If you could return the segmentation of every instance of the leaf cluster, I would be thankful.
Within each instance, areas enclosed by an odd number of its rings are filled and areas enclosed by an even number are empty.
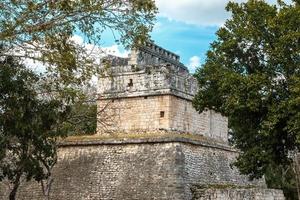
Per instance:
[[[61,125],[64,130],[65,135],[91,135],[96,133],[97,121],[97,105],[95,104],[81,103],[77,103],[71,106],[70,107],[70,113],[68,119],[65,120],[62,125]]]
[[[40,181],[49,175],[49,169],[56,161],[56,138],[64,135],[59,126],[64,119],[68,116],[68,111],[64,108],[63,103],[57,100],[49,100],[40,98],[37,92],[37,83],[40,77],[10,57],[8,57],[0,62],[0,162],[0,181],[6,179],[12,182],[13,184],[18,185],[21,177],[25,177],[27,181],[33,179]]]
[[[5,49],[1,52],[0,57],[11,56],[25,58],[29,58],[42,63],[47,67],[48,76],[50,76],[58,82],[76,84],[89,80],[91,76],[97,73],[97,68],[95,65],[95,58],[91,56],[91,52],[81,45],[72,40],[73,34],[79,34],[85,39],[84,43],[101,46],[101,36],[105,30],[110,30],[115,37],[116,41],[128,47],[131,45],[137,45],[148,39],[148,32],[152,29],[153,23],[157,9],[153,0],[83,0],[60,0],[56,1],[50,0],[33,0],[29,1],[19,0],[4,0],[0,2],[0,46]]]
[[[216,110],[229,118],[229,125],[233,144],[242,151],[236,163],[242,173],[249,174],[251,178],[258,178],[264,175],[270,166],[289,166],[291,161],[289,156],[292,151],[299,148],[300,140],[300,28],[300,3],[296,1],[288,5],[281,2],[277,6],[258,0],[250,0],[241,4],[230,2],[226,9],[232,13],[232,18],[226,21],[225,25],[217,31],[217,40],[211,44],[211,48],[207,53],[207,60],[203,67],[198,70],[195,75],[199,82],[200,89],[193,102],[196,109],[200,112],[207,108]]]

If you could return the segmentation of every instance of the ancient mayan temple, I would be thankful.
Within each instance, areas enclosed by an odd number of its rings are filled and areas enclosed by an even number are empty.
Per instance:
[[[193,108],[191,101],[197,91],[198,86],[194,77],[190,75],[188,70],[179,60],[179,56],[160,47],[152,43],[146,43],[148,44],[138,50],[132,50],[129,59],[111,58],[109,64],[110,67],[103,72],[103,76],[99,80],[99,90],[100,98],[98,104],[98,110],[104,112],[99,112],[99,121],[103,120],[106,124],[98,123],[98,132],[101,134],[106,134],[114,132],[121,133],[153,133],[157,132],[180,133],[186,133],[206,136],[226,143],[227,139],[227,119],[212,111],[208,111],[200,114]]]
[[[267,189],[263,179],[259,180],[249,181],[247,177],[239,174],[238,170],[231,166],[239,152],[228,145],[227,119],[219,114],[209,110],[200,114],[196,112],[192,105],[191,101],[197,90],[197,83],[186,67],[179,61],[179,56],[160,47],[149,41],[144,47],[131,51],[129,58],[108,57],[102,67],[102,74],[99,78],[98,122],[98,131],[96,136],[77,138],[68,138],[60,144],[58,155],[58,162],[53,171],[53,181],[49,190],[49,200],[145,200],[239,200],[284,200],[283,193],[279,190]],[[22,184],[17,199],[27,200],[44,198],[40,185],[35,183]],[[0,186],[0,200],[7,199],[7,187],[3,182]]]

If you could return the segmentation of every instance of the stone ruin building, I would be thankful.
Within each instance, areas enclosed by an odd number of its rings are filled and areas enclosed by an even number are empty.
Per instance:
[[[228,126],[227,118],[211,110],[206,111],[200,114],[193,108],[191,100],[197,91],[197,82],[180,61],[179,56],[158,46],[149,41],[144,47],[131,51],[129,58],[120,58],[109,56],[102,66],[102,74],[99,78],[98,122],[97,135],[89,137],[77,138],[68,138],[60,143],[60,147],[58,151],[58,162],[53,169],[53,181],[49,190],[49,199],[62,200],[148,200],[152,199],[163,200],[253,200],[284,200],[283,192],[279,190],[267,189],[263,179],[250,181],[247,176],[240,175],[237,169],[231,166],[239,152],[228,145]],[[44,199],[40,185],[35,183],[22,184],[17,199]],[[7,199],[7,187],[3,182],[0,186],[0,200]]]
[[[98,123],[98,132],[106,134],[112,132],[130,133],[137,132],[147,132],[151,133],[161,131],[179,133],[189,133],[197,135],[202,135],[222,141],[227,142],[227,119],[214,111],[207,111],[200,114],[194,109],[191,102],[198,88],[196,79],[190,74],[188,70],[179,60],[179,56],[160,47],[151,43],[146,43],[148,44],[138,50],[132,50],[129,59],[114,58],[110,59],[110,68],[104,71],[103,75],[99,80],[99,90],[100,98],[98,104],[98,109],[104,111],[99,113],[99,121],[102,118],[107,119],[105,124]]]

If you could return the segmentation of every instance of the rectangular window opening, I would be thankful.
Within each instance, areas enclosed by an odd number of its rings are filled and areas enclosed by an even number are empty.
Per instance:
[[[160,111],[160,118],[163,118],[165,114],[165,112],[164,111]]]
[[[133,80],[131,79],[129,79],[128,87],[132,87],[133,85]]]

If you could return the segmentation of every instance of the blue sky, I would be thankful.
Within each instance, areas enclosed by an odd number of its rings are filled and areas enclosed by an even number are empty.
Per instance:
[[[181,57],[181,62],[190,68],[191,71],[194,71],[195,67],[200,65],[205,60],[205,56],[206,52],[209,48],[209,44],[215,39],[215,33],[218,28],[216,25],[212,26],[200,26],[198,25],[185,23],[180,21],[176,21],[165,17],[157,17],[157,21],[151,34],[150,34],[155,43],[177,54]],[[116,47],[112,48],[114,44],[114,40],[111,36],[111,32],[105,32],[103,36],[102,42],[104,47],[108,47],[112,49],[117,55],[124,54],[124,50],[121,46],[116,49]]]
[[[153,30],[150,34],[155,43],[177,54],[181,57],[181,62],[185,64],[189,69],[193,73],[197,67],[204,63],[206,56],[206,52],[209,48],[210,44],[216,39],[215,33],[231,14],[225,11],[225,7],[228,1],[229,0],[156,0],[156,3],[159,10],[156,23]],[[114,44],[114,40],[111,35],[111,32],[104,32],[102,41],[103,47],[105,47],[111,51],[116,55],[124,56],[126,53],[123,48]],[[274,3],[277,0],[266,0],[270,3]],[[246,0],[233,0],[236,2],[241,2]]]
[[[189,68],[191,72],[194,72],[195,68],[200,66],[205,60],[205,56],[206,52],[209,48],[210,43],[214,41],[215,37],[215,33],[229,15],[229,14],[225,12],[225,7],[227,0],[202,0],[178,0],[174,1],[166,0],[155,0],[160,13],[157,16],[157,20],[153,30],[150,34],[155,43],[177,54],[181,57],[181,62],[185,64]],[[110,49],[117,55],[124,55],[124,48],[114,46],[114,40],[111,35],[111,32],[107,31],[102,35],[102,46]]]
[[[172,20],[165,17],[158,17],[157,23],[151,35],[154,41],[159,45],[181,56],[181,62],[190,68],[190,71],[194,71],[195,67],[199,66],[205,60],[205,56],[206,52],[209,48],[210,43],[215,39],[215,33],[219,27],[215,25],[213,26],[202,26],[191,24],[186,23],[179,21]]]

